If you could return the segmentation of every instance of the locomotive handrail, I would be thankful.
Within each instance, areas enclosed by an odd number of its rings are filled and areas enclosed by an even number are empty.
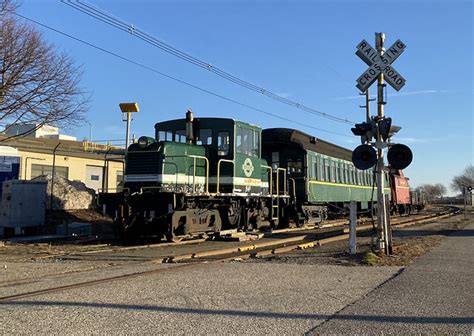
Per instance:
[[[272,175],[273,171],[271,166],[261,165],[261,168],[265,168],[270,171],[269,178],[269,194],[272,195],[273,188],[272,187]]]
[[[196,159],[204,159],[206,162],[206,177],[205,181],[206,187],[206,194],[210,192],[208,190],[209,170],[209,161],[207,157],[196,155],[186,155],[194,159],[193,166],[193,192],[195,192],[195,187],[196,167]]]
[[[235,161],[233,160],[225,159],[221,159],[218,161],[217,168],[217,184],[216,193],[219,194],[220,180],[220,168],[221,162],[226,162],[230,163],[235,164]]]
[[[295,178],[289,178],[289,181],[293,182],[293,196],[295,203],[296,201],[296,182]]]
[[[284,193],[286,196],[287,192],[286,175],[286,171],[288,171],[284,168],[277,168],[276,171],[276,185],[277,193],[276,193],[279,197],[280,192],[279,191],[279,171],[283,171],[284,173],[284,184],[283,182],[284,188]]]
[[[197,165],[196,164],[196,159],[204,159],[206,162],[206,177],[205,175],[206,194],[210,193],[209,192],[208,190],[209,172],[209,161],[205,156],[195,155],[167,155],[166,158],[193,158],[193,192],[195,192],[195,187],[196,169]],[[178,174],[178,172],[176,169],[176,174]],[[163,161],[164,164],[167,161]]]

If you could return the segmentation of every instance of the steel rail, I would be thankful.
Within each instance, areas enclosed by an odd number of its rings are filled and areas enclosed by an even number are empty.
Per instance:
[[[151,260],[153,262],[176,262],[194,259],[201,259],[194,263],[187,263],[179,264],[163,268],[137,272],[77,283],[32,291],[8,296],[0,297],[0,303],[57,292],[89,286],[112,282],[146,275],[169,272],[186,268],[196,267],[204,263],[217,262],[255,257],[261,257],[276,254],[289,252],[298,249],[303,249],[315,247],[334,242],[348,239],[349,234],[344,233],[331,237],[313,240],[308,234],[295,237],[285,238],[272,241],[242,246],[235,248],[229,248],[211,251],[204,251],[193,254],[189,254],[173,257],[166,260],[162,258]],[[452,208],[445,212],[439,213],[434,216],[431,215],[424,219],[418,219],[414,221],[409,221],[397,224],[400,228],[410,225],[414,225],[452,216],[459,214],[460,210]],[[367,231],[367,227],[362,226],[356,229],[359,231]],[[215,255],[219,258],[210,261],[202,258],[214,257]]]

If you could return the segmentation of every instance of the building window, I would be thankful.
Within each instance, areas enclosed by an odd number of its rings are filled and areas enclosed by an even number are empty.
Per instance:
[[[52,175],[52,170],[53,166],[48,165],[32,164],[31,169],[31,179],[43,175]],[[55,166],[55,176],[60,176],[66,179],[68,179],[68,167]]]
[[[123,187],[123,183],[124,179],[123,175],[123,171],[117,171],[116,174],[116,182],[117,186],[116,187],[118,188]]]

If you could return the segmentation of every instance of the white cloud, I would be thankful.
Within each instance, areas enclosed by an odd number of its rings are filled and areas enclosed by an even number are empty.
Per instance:
[[[291,97],[291,94],[286,92],[280,92],[282,93],[277,93],[277,95],[283,97],[283,98],[287,98]]]

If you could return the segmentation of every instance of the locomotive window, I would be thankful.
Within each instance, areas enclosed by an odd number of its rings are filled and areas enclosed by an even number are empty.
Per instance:
[[[168,131],[159,131],[158,134],[158,141],[173,141],[173,134],[171,130],[166,130]]]
[[[253,140],[253,134],[252,130],[248,129],[243,129],[243,141],[244,153],[247,155],[255,155],[255,153],[253,151],[254,147]]]
[[[238,153],[242,153],[243,152],[242,147],[242,128],[238,127],[237,126],[237,130],[236,145],[237,151]]]
[[[254,154],[258,157],[260,157],[260,132],[254,131]]]
[[[200,129],[198,135],[198,139],[196,142],[197,145],[211,145],[212,143],[212,130],[210,129]]]
[[[279,168],[279,152],[272,152],[272,168],[275,169]]]
[[[186,143],[186,131],[184,130],[177,130],[175,133],[175,142],[184,143]]]
[[[228,155],[229,151],[229,132],[218,132],[217,141],[218,150],[218,154],[219,156],[223,156]]]

